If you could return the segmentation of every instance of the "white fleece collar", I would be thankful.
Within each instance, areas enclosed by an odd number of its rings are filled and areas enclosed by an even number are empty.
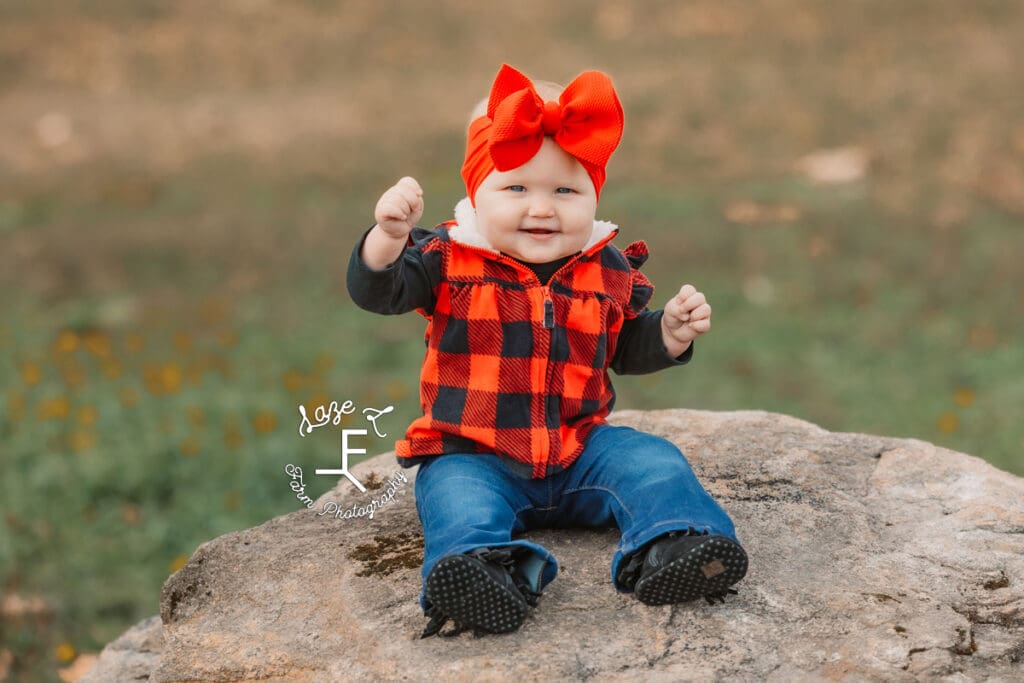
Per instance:
[[[455,207],[454,214],[457,225],[450,227],[448,231],[450,237],[454,240],[466,245],[485,249],[495,253],[499,253],[478,229],[476,211],[468,197],[459,201]],[[590,238],[581,251],[585,252],[592,247],[614,233],[618,231],[618,226],[607,221],[601,221],[595,220]]]

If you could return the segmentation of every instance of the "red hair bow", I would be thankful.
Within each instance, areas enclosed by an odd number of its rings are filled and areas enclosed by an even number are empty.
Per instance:
[[[503,63],[492,87],[486,114],[471,123],[468,136],[466,157],[462,172],[471,201],[480,184],[493,170],[504,171],[516,168],[532,159],[542,144],[545,136],[551,136],[560,147],[579,161],[591,177],[598,196],[605,179],[605,167],[621,138],[623,126],[623,111],[610,78],[604,73],[593,71],[583,72],[565,88],[557,101],[544,102],[526,75]]]

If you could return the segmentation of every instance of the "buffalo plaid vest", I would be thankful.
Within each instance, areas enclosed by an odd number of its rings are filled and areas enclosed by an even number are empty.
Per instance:
[[[649,256],[645,242],[634,242],[624,252],[609,244],[619,230],[613,226],[609,234],[561,267],[544,286],[527,266],[494,251],[456,241],[449,232],[456,222],[450,221],[435,228],[436,238],[423,245],[424,257],[432,250],[440,253],[441,273],[432,314],[419,310],[428,320],[425,338],[427,349],[421,374],[420,399],[424,414],[410,425],[403,440],[396,442],[396,455],[402,467],[410,467],[426,457],[450,453],[492,453],[504,459],[511,469],[524,478],[542,478],[568,467],[582,452],[588,433],[606,419],[616,399],[608,372],[623,321],[642,312],[653,294],[653,284],[637,269]]]

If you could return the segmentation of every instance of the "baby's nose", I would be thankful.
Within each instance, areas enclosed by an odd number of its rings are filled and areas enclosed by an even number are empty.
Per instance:
[[[553,204],[549,198],[539,196],[532,199],[529,208],[529,215],[537,217],[548,217],[553,215]]]

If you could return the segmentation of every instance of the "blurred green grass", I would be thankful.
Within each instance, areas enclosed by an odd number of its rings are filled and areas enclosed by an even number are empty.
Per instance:
[[[1021,8],[1009,2],[824,5],[803,2],[590,4],[525,2],[508,14],[472,3],[296,3],[272,10],[235,3],[212,5],[119,1],[68,6],[51,1],[0,5],[0,202],[0,401],[0,576],[2,596],[42,597],[42,606],[3,609],[0,650],[12,652],[11,680],[55,680],[56,664],[99,647],[156,610],[161,583],[200,543],[298,508],[283,466],[300,464],[314,499],[338,480],[311,474],[338,461],[336,427],[299,438],[297,405],[352,400],[359,408],[396,406],[380,423],[390,438],[363,442],[370,453],[385,452],[415,414],[423,322],[416,314],[384,318],[355,309],[344,290],[344,266],[380,192],[399,175],[415,173],[427,191],[427,225],[446,219],[459,197],[463,117],[502,59],[556,80],[593,66],[612,72],[627,108],[627,132],[603,192],[599,216],[622,226],[619,243],[648,240],[657,307],[684,281],[698,285],[714,307],[714,326],[685,370],[615,379],[619,408],[761,409],[794,415],[830,429],[919,438],[985,458],[999,467],[1024,475],[1022,352],[1024,217],[1024,101],[1005,86],[1021,56]],[[836,186],[814,185],[792,167],[807,152],[848,144],[866,148],[873,157],[864,178]],[[51,148],[40,122],[54,112],[69,120],[68,141]],[[479,30],[498,16],[502,32]]]

